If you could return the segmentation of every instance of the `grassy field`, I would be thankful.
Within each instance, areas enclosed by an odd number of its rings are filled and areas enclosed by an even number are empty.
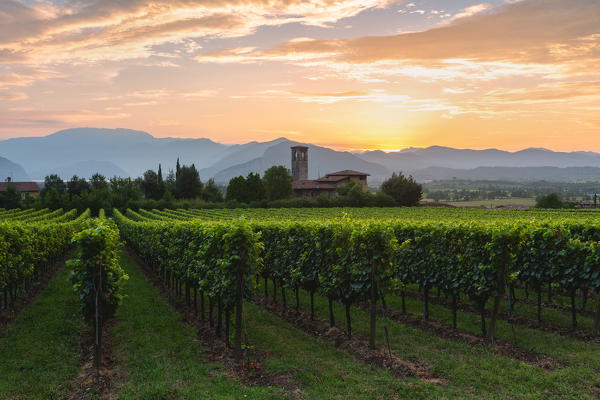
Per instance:
[[[522,348],[549,356],[562,365],[550,370],[497,354],[493,349],[459,340],[444,339],[436,334],[383,318],[378,319],[378,339],[383,343],[385,325],[389,328],[391,349],[397,357],[424,366],[428,372],[441,378],[438,383],[416,378],[396,378],[388,371],[364,363],[332,342],[318,338],[293,326],[280,316],[252,303],[246,303],[244,315],[250,344],[255,351],[265,355],[260,374],[280,379],[267,379],[253,385],[243,381],[222,362],[212,359],[210,350],[204,346],[196,328],[185,321],[144,275],[127,253],[122,252],[120,260],[130,277],[125,288],[125,298],[109,331],[114,360],[113,399],[277,399],[286,397],[308,399],[353,399],[450,398],[497,399],[512,398],[535,399],[576,399],[597,398],[600,392],[600,345],[517,325],[513,334],[511,325],[504,321],[498,322],[497,337]],[[81,365],[79,339],[83,325],[76,300],[67,278],[67,273],[64,269],[7,330],[0,340],[0,399],[65,399]],[[480,323],[478,314],[458,312],[458,328],[479,335]],[[355,335],[368,336],[368,312],[353,308],[351,314]],[[568,328],[571,318],[567,311],[544,309],[543,320]],[[431,319],[451,325],[452,313],[446,306],[430,304]],[[535,306],[518,302],[514,313],[519,316],[535,318]],[[423,301],[408,297],[407,311],[416,315],[422,314]],[[327,300],[317,296],[315,305],[318,318],[327,319]],[[336,323],[343,329],[345,322],[343,306],[335,304]],[[591,329],[591,317],[578,316],[582,330]],[[401,309],[399,297],[389,297],[387,303],[390,308]],[[301,309],[309,310],[309,296],[301,291]],[[566,303],[567,298],[556,296],[556,302]],[[517,297],[523,297],[523,290],[517,290]],[[588,308],[595,307],[595,302],[591,300]],[[288,290],[288,300],[294,297]]]
[[[68,273],[66,269],[62,269],[55,278],[36,298],[32,304],[28,305],[0,338],[0,399],[58,399],[68,396],[70,383],[79,370],[80,358],[80,335],[83,324],[77,299],[67,279]]]
[[[173,310],[155,287],[148,282],[126,253],[122,253],[121,262],[130,277],[126,289],[127,297],[117,312],[118,323],[111,330],[117,378],[116,391],[120,399],[161,399],[165,398],[188,399],[257,399],[282,398],[281,389],[276,386],[244,386],[238,380],[229,378],[222,364],[208,361],[208,354],[196,338],[195,329],[181,321],[180,315]],[[254,347],[269,354],[262,372],[266,374],[289,374],[300,389],[303,398],[310,399],[384,399],[406,391],[411,386],[420,387],[418,382],[401,382],[394,378],[386,371],[376,369],[358,362],[349,354],[296,329],[286,322],[252,304],[246,303],[246,317],[248,334]]]
[[[480,200],[470,201],[441,201],[444,203],[452,205],[459,207],[479,207],[483,206],[489,208],[496,208],[500,206],[519,205],[529,207],[535,206],[536,202],[535,198],[508,198],[506,199]],[[433,201],[430,199],[424,199],[424,201]]]
[[[384,339],[384,324],[388,326],[391,337],[391,348],[395,355],[403,359],[424,364],[430,373],[441,376],[443,383],[436,384],[413,378],[395,379],[387,371],[365,365],[346,352],[337,348],[330,342],[318,339],[295,328],[281,318],[256,305],[247,304],[245,317],[251,345],[270,355],[264,364],[264,373],[289,373],[305,399],[356,398],[466,398],[489,399],[512,398],[555,399],[596,398],[600,384],[600,351],[597,343],[582,341],[516,325],[514,337],[509,323],[499,321],[498,337],[523,348],[550,356],[564,365],[554,370],[548,370],[497,354],[492,349],[459,341],[444,339],[422,330],[381,318],[378,325],[378,338]],[[189,398],[202,394],[208,398],[243,395],[247,398],[276,396],[277,389],[239,386],[239,382],[224,379],[220,365],[203,362],[204,370],[195,365],[193,360],[202,360],[203,352],[193,340],[193,335],[166,304],[160,308],[144,309],[138,306],[131,308],[125,303],[119,313],[120,323],[115,329],[115,341],[121,344],[116,359],[131,380],[119,389],[124,398],[153,398],[152,393],[171,394],[173,381],[178,381],[176,398]],[[459,311],[458,327],[479,335],[480,320],[478,315]],[[358,309],[352,309],[353,330],[364,337],[368,334],[368,313]],[[150,331],[140,330],[141,324],[136,323],[136,332],[122,323],[132,317],[144,319],[172,316],[160,323],[152,321]],[[154,289],[131,286],[140,302],[163,303]],[[544,309],[544,319],[566,327],[570,321],[568,312]],[[450,325],[452,316],[449,308],[431,304],[431,318]],[[161,329],[188,332],[182,342],[183,352],[161,333]],[[327,301],[317,296],[316,311],[320,318],[327,319]],[[408,311],[418,315],[422,312],[423,302],[409,298],[407,302]],[[534,315],[536,307],[519,303],[515,313],[527,316]],[[208,371],[216,381],[207,393],[199,383]],[[343,328],[345,321],[343,309],[339,304],[335,308],[336,323]],[[194,382],[169,369],[174,363],[194,377]],[[124,257],[124,262],[137,285],[135,267]],[[144,376],[157,376],[151,387],[144,388]],[[400,309],[400,298],[389,298],[388,306]],[[301,292],[301,308],[308,311],[308,296]],[[130,362],[133,347],[144,362]],[[146,358],[164,360],[168,352],[169,362],[161,366]],[[590,318],[580,317],[582,328],[589,329]],[[193,354],[181,367],[178,357]],[[156,335],[156,341],[145,339]],[[149,286],[140,279],[139,285]],[[290,290],[288,298],[294,297]]]

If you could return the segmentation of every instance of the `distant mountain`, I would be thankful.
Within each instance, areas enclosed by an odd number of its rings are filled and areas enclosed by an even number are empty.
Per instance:
[[[56,167],[52,169],[52,173],[56,173],[65,180],[70,179],[73,175],[77,175],[78,177],[89,178],[96,173],[104,175],[107,179],[116,176],[125,177],[130,175],[120,167],[109,161],[98,161],[92,160],[90,161],[83,161]],[[44,170],[33,172],[32,175],[37,176],[46,176],[48,173]]]
[[[541,180],[559,182],[588,181],[600,181],[600,167],[487,167],[479,167],[472,169],[457,169],[437,167],[429,167],[424,169],[415,171],[412,173],[415,179],[419,181],[434,180],[448,180],[452,179],[469,180],[492,180],[521,181],[521,182]]]
[[[369,179],[373,182],[380,182],[392,173],[382,165],[363,160],[356,155],[349,152],[344,152],[336,151],[323,147],[307,144],[303,144],[309,147],[308,153],[309,179],[315,179],[328,173],[348,169],[356,170],[370,174]],[[262,174],[265,170],[274,165],[283,165],[289,168],[291,167],[291,152],[290,147],[303,143],[290,141],[284,138],[275,140],[273,145],[266,148],[261,156],[245,162],[233,165],[214,174],[215,181],[220,182],[227,182],[233,177],[241,175],[244,176],[251,172],[258,172]],[[206,174],[203,170],[201,174]]]
[[[266,169],[274,165],[290,166],[290,147],[299,143],[281,137],[271,141],[229,145],[217,143],[209,139],[156,138],[145,132],[123,129],[76,128],[60,131],[45,137],[19,138],[0,141],[0,157],[6,157],[23,166],[32,179],[42,179],[50,173],[58,173],[66,180],[74,174],[88,178],[97,171],[108,177],[116,175],[138,177],[147,169],[156,169],[160,162],[165,176],[179,158],[182,164],[195,164],[203,180],[214,177],[217,182],[227,183],[232,177],[253,172],[263,173]],[[511,152],[494,149],[478,150],[460,149],[438,146],[405,149],[399,152],[370,151],[361,153],[337,151],[307,143],[309,147],[309,179],[340,170],[351,169],[371,174],[368,182],[376,184],[391,175],[392,171],[400,171],[414,176],[419,180],[462,178],[467,179],[550,180],[600,180],[595,168],[600,168],[600,154],[591,152],[556,152],[541,148],[532,148]],[[15,177],[17,168],[12,166]]]
[[[209,167],[200,170],[200,175],[207,178],[214,177],[222,171],[238,165],[244,164],[259,158],[262,157],[267,149],[283,142],[290,142],[284,138],[279,138],[272,141],[264,142],[250,142],[245,144],[232,146],[228,151],[222,153],[223,157],[220,160]],[[256,172],[253,169],[251,172]]]
[[[22,166],[11,161],[6,158],[0,157],[0,181],[4,182],[9,176],[14,182],[25,181],[30,181],[30,178]]]
[[[230,146],[213,142],[208,139],[155,138],[146,132],[123,129],[76,128],[60,131],[45,137],[19,138],[0,141],[0,156],[9,157],[24,166],[34,179],[43,179],[46,174],[55,173],[66,165],[90,163],[90,166],[99,161],[112,163],[114,171],[123,170],[124,174],[135,177],[140,176],[149,168],[156,169],[161,162],[166,175],[169,168],[174,168],[178,156],[184,164],[194,163],[199,168],[205,168],[220,160],[226,153]],[[71,176],[61,176],[66,179]]]
[[[556,152],[541,148],[530,148],[515,152],[511,152],[494,149],[479,150],[459,149],[437,146],[425,148],[410,148],[399,152],[387,153],[380,151],[373,151],[365,152],[358,155],[365,160],[381,164],[391,170],[398,171],[414,171],[429,167],[439,167],[463,169],[472,169],[478,167],[537,167],[541,166],[564,167],[600,167],[600,154],[591,152]]]

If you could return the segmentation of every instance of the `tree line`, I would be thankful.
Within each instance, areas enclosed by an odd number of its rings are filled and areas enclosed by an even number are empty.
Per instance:
[[[157,171],[149,169],[140,177],[134,179],[115,176],[109,179],[98,172],[88,179],[74,175],[66,182],[55,173],[45,177],[43,188],[38,197],[27,196],[23,199],[14,185],[9,184],[6,192],[0,194],[0,209],[24,208],[76,209],[81,212],[89,208],[95,216],[101,209],[135,209],[196,208],[277,207],[313,207],[410,206],[418,204],[422,196],[422,187],[410,177],[395,173],[383,183],[380,190],[376,193],[365,190],[359,185],[353,182],[339,188],[334,196],[321,195],[315,198],[294,198],[292,176],[285,166],[274,166],[265,171],[262,177],[257,172],[232,178],[227,185],[219,186],[212,178],[203,183],[194,164],[181,166],[178,158],[175,171],[170,170],[164,178],[160,163]]]

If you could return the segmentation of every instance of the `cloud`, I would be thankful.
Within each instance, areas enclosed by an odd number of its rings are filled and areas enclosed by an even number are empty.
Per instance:
[[[517,64],[549,64],[572,61],[572,57],[583,59],[600,57],[600,2],[593,0],[575,0],[567,2],[560,0],[533,0],[500,6],[491,11],[463,17],[449,25],[420,32],[402,34],[391,36],[373,36],[339,40],[301,40],[291,41],[268,50],[233,54],[228,50],[199,55],[198,60],[207,62],[234,61],[286,60],[290,61],[327,59],[333,61],[357,64],[386,61],[407,62],[422,65],[440,65],[444,60],[459,59],[474,62],[501,62]]]
[[[28,98],[27,94],[23,92],[19,92],[4,90],[0,90],[0,101],[13,101],[24,100]]]
[[[29,7],[15,0],[3,0],[0,4],[0,59],[4,62],[20,62],[47,63],[73,61],[82,62],[144,58],[154,54],[153,46],[169,43],[180,44],[184,52],[195,52],[199,45],[184,43],[188,38],[224,37],[239,37],[253,33],[259,26],[274,26],[292,23],[319,26],[326,26],[341,19],[354,16],[366,10],[391,4],[394,0],[172,0],[72,0],[56,6],[37,2]]]
[[[506,89],[499,89],[491,91],[486,95],[492,100],[507,103],[544,103],[559,102],[567,100],[580,99],[592,99],[600,102],[600,81],[581,81],[579,82],[560,82],[545,84],[532,88]]]
[[[286,98],[305,103],[332,104],[344,102],[377,103],[381,104],[386,108],[392,108],[415,112],[440,111],[457,111],[459,108],[449,104],[440,99],[430,98],[414,98],[408,95],[402,94],[393,94],[381,89],[376,89],[368,91],[315,92],[291,91],[269,89],[251,95],[235,96],[238,98],[274,98],[272,97]]]
[[[492,6],[488,3],[480,3],[466,8],[444,21],[445,24],[464,18],[467,18],[472,16],[490,9]]]

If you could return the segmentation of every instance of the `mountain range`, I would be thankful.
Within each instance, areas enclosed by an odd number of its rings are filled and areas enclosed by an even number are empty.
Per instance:
[[[216,181],[226,183],[233,177],[254,172],[262,173],[272,165],[290,166],[290,147],[301,143],[282,138],[271,141],[229,145],[216,142],[209,139],[156,138],[146,132],[124,129],[77,128],[60,131],[44,137],[24,137],[0,141],[0,174],[12,175],[14,180],[43,179],[47,174],[58,173],[64,180],[73,176],[88,177],[97,171],[106,176],[141,176],[146,169],[157,169],[159,162],[165,175],[169,169],[173,169],[178,158],[182,164],[195,164],[203,180],[214,177]],[[538,148],[530,148],[514,152],[492,149],[481,150],[459,149],[438,146],[405,149],[398,152],[369,151],[359,153],[340,151],[305,143],[309,148],[309,180],[332,172],[348,169],[369,173],[370,182],[376,184],[390,176],[393,171],[411,174],[418,180],[448,179],[457,178],[461,179],[550,180],[572,181],[577,180],[600,180],[600,154],[591,152],[559,152]]]

